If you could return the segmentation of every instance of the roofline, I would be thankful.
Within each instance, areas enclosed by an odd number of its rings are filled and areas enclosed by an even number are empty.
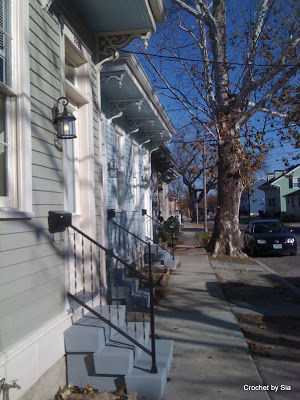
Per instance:
[[[150,5],[153,15],[157,24],[162,23],[166,20],[167,16],[164,0],[149,0]]]
[[[123,61],[127,64],[130,69],[132,73],[136,78],[143,89],[157,110],[160,116],[164,122],[171,133],[173,134],[175,133],[175,129],[171,120],[168,114],[155,91],[154,90],[152,85],[143,68],[134,54],[129,52],[121,52],[119,59],[115,61],[112,65],[118,64],[118,62]]]

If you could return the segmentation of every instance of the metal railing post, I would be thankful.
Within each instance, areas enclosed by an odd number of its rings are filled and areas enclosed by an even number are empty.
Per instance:
[[[172,229],[172,259],[174,260],[175,259],[174,256],[174,250],[175,252],[174,245],[174,233]]]
[[[152,362],[151,373],[154,374],[158,373],[157,365],[156,364],[156,360],[155,339],[155,332],[154,311],[154,306],[153,285],[152,269],[151,260],[151,244],[149,241],[148,245],[149,257],[149,284],[150,306],[150,313],[151,335],[151,342]]]

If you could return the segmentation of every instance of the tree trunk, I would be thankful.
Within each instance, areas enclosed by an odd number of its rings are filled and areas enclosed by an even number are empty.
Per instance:
[[[241,235],[239,228],[239,214],[240,198],[243,188],[238,157],[238,149],[234,145],[233,140],[224,140],[224,144],[221,144],[218,149],[218,154],[219,158],[218,165],[218,184],[217,211],[212,238],[208,249],[213,257],[224,255],[243,257]]]

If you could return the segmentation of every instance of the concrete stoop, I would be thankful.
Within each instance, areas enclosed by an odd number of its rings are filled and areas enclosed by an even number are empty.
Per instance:
[[[86,384],[93,385],[97,389],[101,390],[114,391],[126,385],[127,393],[134,391],[141,397],[162,398],[173,355],[173,341],[167,340],[156,340],[156,357],[158,370],[158,374],[151,374],[151,357],[145,352],[122,335],[91,314],[88,313],[65,331],[65,341],[67,364],[67,374],[68,382],[83,388]],[[151,350],[151,341],[149,336],[150,326],[148,322],[125,322],[125,306],[100,306],[93,308],[111,321],[139,343]]]
[[[174,257],[174,261],[172,256],[167,250],[163,250],[159,245],[153,244],[151,246],[151,264],[154,265],[168,266],[171,270],[175,270],[177,267],[179,263],[179,257],[177,256]],[[148,248],[145,248],[144,260],[145,264],[149,264],[149,255]]]

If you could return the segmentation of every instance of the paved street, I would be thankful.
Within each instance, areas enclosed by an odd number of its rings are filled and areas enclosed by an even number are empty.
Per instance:
[[[261,262],[273,270],[279,275],[290,280],[296,286],[300,287],[300,222],[297,226],[290,226],[294,231],[293,233],[297,241],[298,245],[298,252],[297,256],[272,256],[261,256],[255,257],[255,260]],[[243,236],[248,223],[240,223],[240,229]],[[208,230],[212,232],[214,222],[212,221],[208,221]],[[199,229],[200,228],[195,228],[195,231]],[[200,230],[204,230],[201,227]]]
[[[261,262],[266,265],[270,268],[274,270],[277,274],[290,280],[294,284],[300,287],[300,224],[296,227],[291,227],[294,231],[294,235],[297,241],[298,245],[298,252],[297,256],[277,256],[279,257],[271,256],[263,256],[255,257],[255,259]],[[248,224],[240,224],[240,228],[243,235]]]

